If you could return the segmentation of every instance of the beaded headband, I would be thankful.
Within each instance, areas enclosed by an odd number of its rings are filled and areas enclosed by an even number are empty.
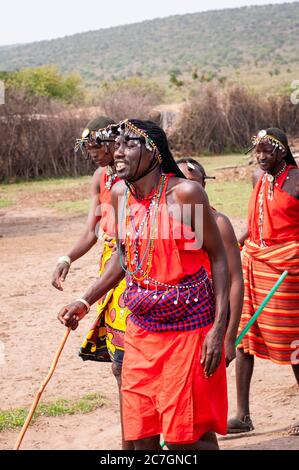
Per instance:
[[[154,142],[148,135],[145,131],[138,128],[127,119],[119,123],[119,131],[121,130],[125,130],[129,133],[128,134],[132,133],[136,135],[140,135],[144,140],[145,147],[150,151],[156,150],[156,156],[160,164],[162,163],[162,158],[158,148]]]
[[[252,141],[254,145],[257,145],[262,142],[268,142],[273,146],[277,147],[280,149],[284,149],[286,148],[284,144],[278,139],[275,137],[271,135],[268,135],[266,130],[260,130],[257,136],[253,136]]]
[[[81,152],[85,146],[89,143],[93,142],[99,145],[106,142],[114,142],[116,138],[112,138],[113,134],[113,131],[109,125],[107,128],[103,128],[96,130],[92,130],[92,131],[87,128],[86,127],[83,131],[80,139],[76,139],[75,147],[74,149],[76,153],[80,148]]]
[[[286,146],[280,140],[273,136],[268,134],[266,130],[260,130],[257,135],[252,137],[252,146],[246,153],[246,154],[253,150],[259,143],[267,142],[273,146],[274,147],[273,151],[274,150],[278,148],[281,150],[284,149],[286,150]]]

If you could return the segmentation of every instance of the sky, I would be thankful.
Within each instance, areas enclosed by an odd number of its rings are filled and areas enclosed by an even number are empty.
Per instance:
[[[221,0],[123,0],[19,0],[6,0],[0,3],[0,46],[13,44],[30,42],[61,37],[87,31],[138,22],[159,17],[218,9],[240,7],[240,6],[284,3],[284,0]]]

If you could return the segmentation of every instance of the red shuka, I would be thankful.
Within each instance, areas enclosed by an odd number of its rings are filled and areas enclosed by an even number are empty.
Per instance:
[[[278,177],[275,183],[272,200],[268,200],[267,195],[270,182],[266,180],[264,192],[263,207],[263,239],[267,246],[293,241],[299,241],[299,200],[292,196],[282,189],[282,188],[291,168],[297,168],[293,166],[288,166],[286,170],[282,175]],[[262,176],[254,188],[249,204],[248,217],[249,239],[260,246],[259,221],[259,194],[262,183]]]

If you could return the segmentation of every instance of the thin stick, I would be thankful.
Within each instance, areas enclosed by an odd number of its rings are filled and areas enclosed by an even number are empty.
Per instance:
[[[17,440],[14,446],[13,450],[19,450],[21,444],[24,436],[27,430],[32,419],[33,415],[41,397],[44,390],[51,378],[54,372],[58,362],[60,356],[69,335],[71,328],[68,328],[65,333],[63,338],[56,352],[49,371],[46,377],[35,396],[35,397],[28,414],[23,426],[20,432]]]
[[[241,341],[248,331],[252,325],[256,320],[263,310],[269,301],[273,296],[278,289],[285,278],[288,274],[288,271],[284,271],[278,280],[269,293],[265,298],[256,312],[249,321],[245,327],[237,338],[235,342],[235,346],[237,346]]]

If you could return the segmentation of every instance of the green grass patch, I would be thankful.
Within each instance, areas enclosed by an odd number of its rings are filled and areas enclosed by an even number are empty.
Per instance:
[[[221,155],[201,156],[196,158],[204,167],[207,173],[216,170],[228,168],[236,166],[247,165],[248,159],[243,157],[245,156],[241,154],[230,154],[228,155]]]
[[[3,194],[8,195],[17,196],[21,194],[19,193],[33,194],[39,191],[54,191],[63,187],[63,189],[71,188],[75,188],[86,183],[91,181],[91,176],[81,176],[79,177],[51,178],[49,179],[38,179],[30,181],[22,181],[11,183],[4,183],[0,184],[0,190]]]
[[[106,402],[104,397],[100,394],[88,394],[77,400],[58,399],[49,403],[39,405],[34,414],[33,421],[34,421],[41,416],[53,417],[65,415],[86,414],[104,406]],[[29,409],[25,408],[16,408],[18,409],[0,410],[0,432],[5,430],[14,429],[22,427],[27,416]]]
[[[250,196],[252,192],[252,187],[251,182],[235,181],[217,183],[217,179],[215,182],[207,182],[206,188],[211,204],[216,209],[230,217],[234,217],[242,219],[247,219],[248,204]]]
[[[90,201],[89,199],[82,199],[84,200],[72,201],[61,201],[56,203],[48,204],[47,207],[52,208],[58,211],[58,212],[65,213],[69,215],[76,215],[87,214],[89,209]]]
[[[0,209],[3,208],[13,205],[13,201],[5,199],[0,199]]]
[[[251,183],[229,181],[224,183],[216,181],[207,181],[207,190],[212,205],[230,216],[241,218],[246,218],[248,202],[251,191]],[[0,207],[5,207],[11,204],[17,203],[18,199],[23,195],[38,194],[39,191],[54,192],[63,189],[71,188],[75,195],[78,187],[91,181],[90,175],[76,178],[65,178],[49,179],[0,185],[0,190],[3,196],[3,200],[1,200]],[[228,155],[223,155],[201,156],[196,159],[205,167],[207,174],[214,176],[218,170],[238,166],[242,166],[247,164],[247,159],[241,154],[232,154]],[[83,215],[88,213],[90,203],[90,199],[79,199],[75,201],[68,200],[49,203],[41,200],[41,206],[44,205],[66,215]]]

